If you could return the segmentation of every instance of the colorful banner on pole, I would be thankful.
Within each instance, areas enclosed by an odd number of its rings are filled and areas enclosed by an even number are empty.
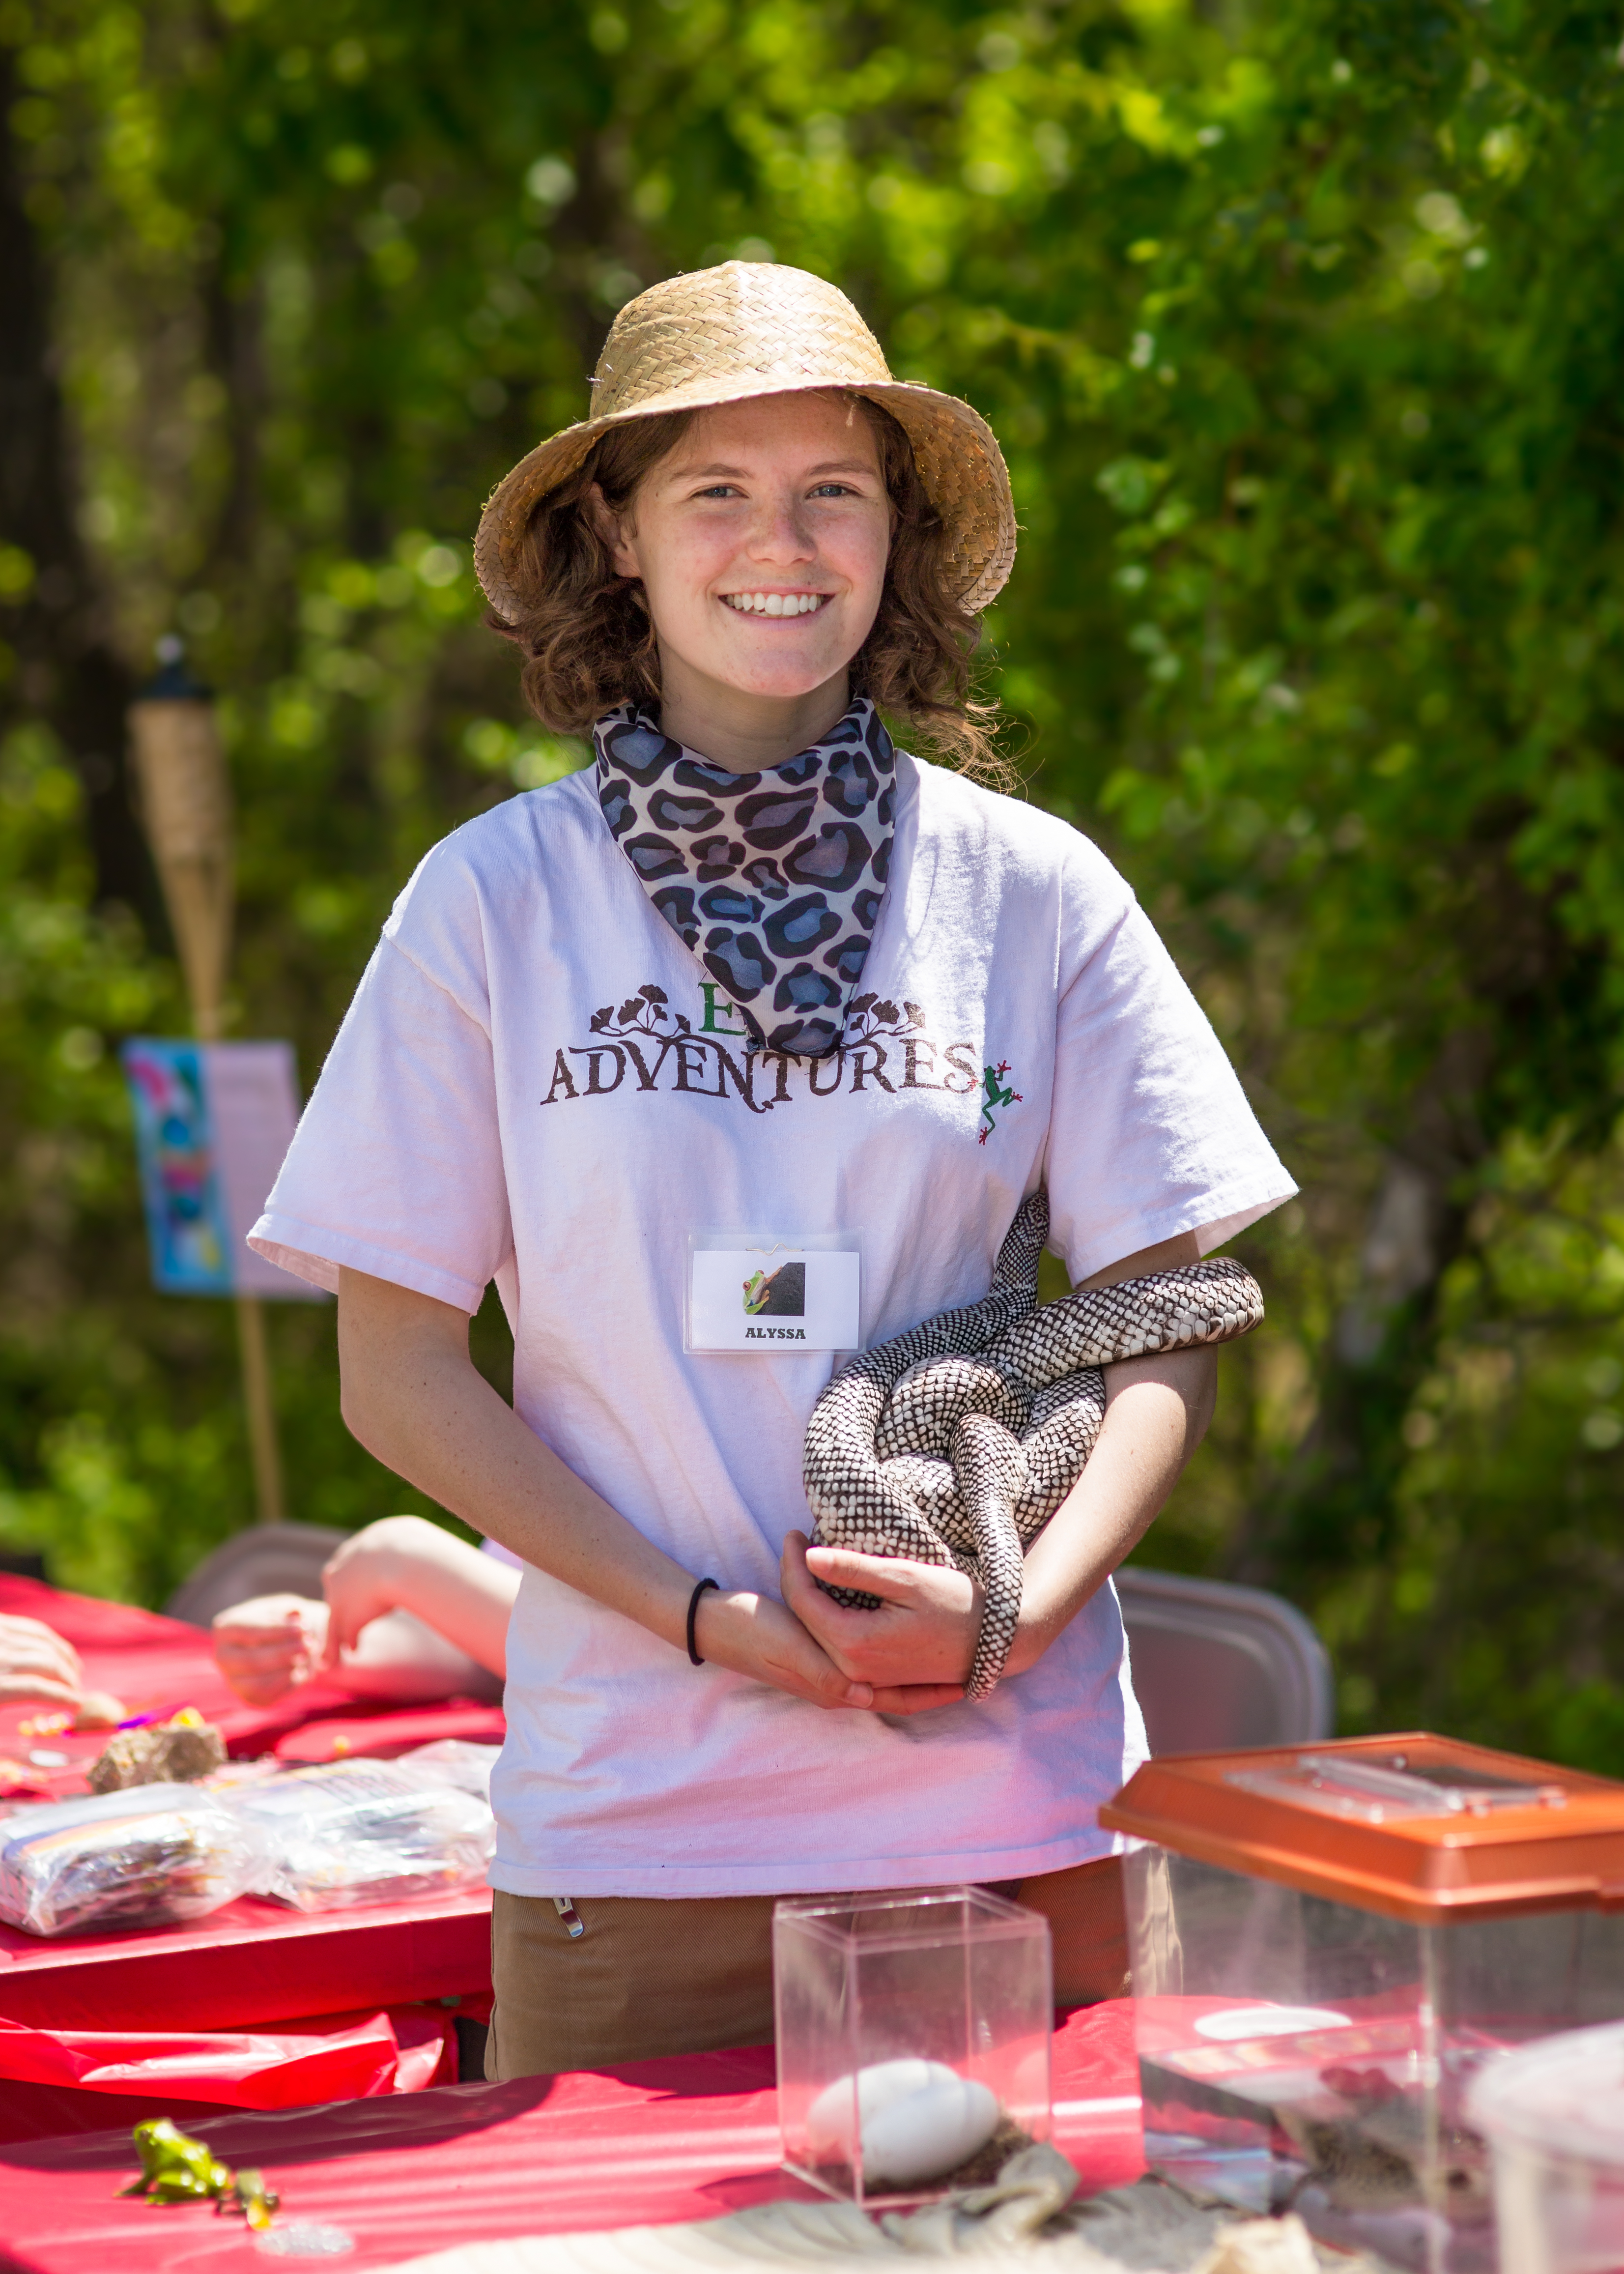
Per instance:
[[[293,1135],[298,1111],[292,1048],[282,1041],[204,1044],[184,1040],[139,1038],[126,1043],[120,1053],[133,1103],[139,1159],[154,1285],[162,1292],[198,1295],[249,1294],[275,1299],[327,1299],[323,1293],[247,1248],[244,1237],[259,1216]]]

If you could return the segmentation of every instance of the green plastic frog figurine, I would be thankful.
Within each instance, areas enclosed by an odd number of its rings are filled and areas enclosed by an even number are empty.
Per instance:
[[[236,2173],[214,2157],[207,2144],[179,2133],[169,2119],[155,2119],[134,2126],[132,2138],[142,2165],[142,2177],[121,2192],[162,2204],[214,2200],[217,2210],[240,2212],[252,2229],[268,2228],[279,2199],[258,2171],[245,2170]]]
[[[160,2202],[207,2200],[223,2196],[232,2181],[229,2168],[215,2159],[207,2144],[180,2134],[169,2119],[156,2119],[136,2125],[132,2138],[142,2165],[142,2178],[124,2192]]]

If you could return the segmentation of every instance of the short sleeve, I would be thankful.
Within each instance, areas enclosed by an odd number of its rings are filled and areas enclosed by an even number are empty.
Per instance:
[[[1265,1135],[1216,1035],[1153,926],[1104,857],[1084,841],[1084,858],[1068,865],[1075,970],[1064,983],[1058,1010],[1056,1071],[1047,1165],[1053,1245],[1076,1281],[1179,1233],[1194,1232],[1205,1254],[1285,1201],[1297,1190]]]
[[[473,1314],[512,1247],[488,1015],[468,971],[477,957],[445,957],[451,981],[432,975],[400,937],[399,907],[358,987],[249,1245],[285,1269],[335,1291],[341,1265],[380,1277]]]

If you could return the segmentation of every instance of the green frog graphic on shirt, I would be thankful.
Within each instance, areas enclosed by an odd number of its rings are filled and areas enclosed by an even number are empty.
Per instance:
[[[1004,1078],[1011,1073],[1009,1061],[1001,1061],[996,1068],[989,1065],[984,1066],[982,1079],[983,1099],[981,1112],[984,1126],[978,1134],[978,1144],[984,1146],[996,1126],[993,1109],[1008,1107],[1016,1103],[1023,1102],[1022,1094],[1013,1091],[1012,1086],[1004,1086]]]

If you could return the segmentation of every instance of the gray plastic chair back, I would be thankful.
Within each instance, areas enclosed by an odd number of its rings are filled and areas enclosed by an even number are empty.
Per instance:
[[[1334,1734],[1334,1701],[1329,1656],[1310,1622],[1293,1606],[1271,1592],[1126,1565],[1114,1575],[1129,1639],[1133,1682],[1141,1706],[1153,1755],[1313,1742]]]
[[[334,1528],[291,1523],[252,1526],[233,1536],[207,1557],[172,1595],[164,1608],[169,1616],[207,1629],[219,1611],[255,1596],[288,1592],[319,1600],[322,1597],[321,1570],[349,1533]]]

